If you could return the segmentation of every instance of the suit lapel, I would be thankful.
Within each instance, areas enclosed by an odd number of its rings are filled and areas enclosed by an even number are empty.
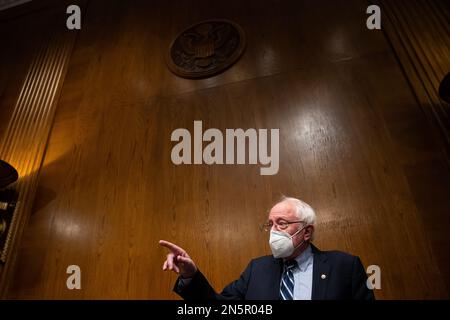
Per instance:
[[[330,276],[330,266],[327,262],[327,258],[326,255],[311,244],[313,255],[313,272],[312,291],[311,300],[321,300],[325,299],[326,295],[327,285],[329,280],[328,279]]]
[[[267,298],[271,300],[277,300],[279,299],[280,289],[280,284],[283,266],[283,260],[281,259],[274,259],[274,263],[272,272],[272,276],[269,278],[272,282],[269,286],[270,289],[268,293],[269,296]]]

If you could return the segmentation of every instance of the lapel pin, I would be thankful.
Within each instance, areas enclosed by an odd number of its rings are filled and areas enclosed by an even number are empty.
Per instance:
[[[321,279],[326,279],[326,275],[324,274],[322,274],[321,277]]]

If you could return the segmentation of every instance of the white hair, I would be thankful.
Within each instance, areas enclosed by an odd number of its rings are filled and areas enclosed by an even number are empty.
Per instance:
[[[280,201],[280,203],[283,202],[287,202],[293,204],[295,208],[295,212],[299,219],[303,221],[308,225],[314,225],[316,221],[316,215],[312,207],[306,203],[296,198],[283,196]]]

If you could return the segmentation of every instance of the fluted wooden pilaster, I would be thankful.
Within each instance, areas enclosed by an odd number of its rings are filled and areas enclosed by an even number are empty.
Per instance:
[[[0,276],[0,293],[4,293],[7,286],[8,276],[13,267],[16,253],[35,195],[40,167],[43,160],[47,141],[50,133],[57,104],[58,98],[75,40],[76,32],[58,30],[47,38],[42,44],[31,64],[25,78],[12,115],[0,146],[0,158],[5,160],[14,166],[19,173],[19,179],[14,187],[19,194],[16,208],[7,237],[6,249],[2,252],[0,259],[4,264]]]
[[[382,22],[383,27],[395,51],[407,77],[422,107],[430,120],[438,126],[443,135],[448,147],[450,147],[450,108],[448,104],[439,99],[438,90],[440,82],[450,70],[450,6],[447,1],[439,0],[382,0],[377,2],[381,5],[383,15]]]

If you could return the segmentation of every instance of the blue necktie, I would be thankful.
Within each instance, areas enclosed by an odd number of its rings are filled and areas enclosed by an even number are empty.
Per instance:
[[[294,286],[294,281],[293,270],[297,265],[297,264],[296,260],[291,260],[284,263],[284,271],[282,275],[282,280],[280,286],[280,299],[283,300],[293,300]]]

